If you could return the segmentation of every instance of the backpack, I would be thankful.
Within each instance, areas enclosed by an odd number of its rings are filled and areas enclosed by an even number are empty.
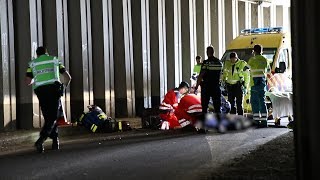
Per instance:
[[[156,108],[145,108],[143,112],[141,120],[142,124],[142,128],[151,129],[159,129],[161,125],[162,121],[159,115],[161,112],[161,110],[159,110],[159,107],[154,107]]]

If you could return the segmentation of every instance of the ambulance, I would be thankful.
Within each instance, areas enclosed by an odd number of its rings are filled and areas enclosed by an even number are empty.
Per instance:
[[[263,28],[259,28],[245,29],[241,31],[240,35],[231,41],[228,45],[226,51],[221,59],[223,63],[224,61],[229,60],[229,56],[231,52],[236,52],[241,60],[247,61],[254,55],[252,54],[254,45],[258,44],[262,45],[263,49],[262,55],[267,59],[270,64],[270,69],[267,75],[267,89],[266,95],[267,103],[269,103],[268,108],[272,108],[272,100],[277,100],[277,98],[281,98],[286,97],[292,95],[292,66],[291,43],[291,38],[289,32],[284,32],[282,27],[267,27]],[[247,95],[244,99],[244,111],[249,113],[251,112],[250,97]],[[289,101],[285,102],[287,104],[283,104],[284,100],[280,100],[282,104],[276,106],[286,107],[290,109],[283,113],[288,114],[292,114],[291,107],[292,106]],[[275,118],[280,118],[277,116],[283,116],[278,113]]]

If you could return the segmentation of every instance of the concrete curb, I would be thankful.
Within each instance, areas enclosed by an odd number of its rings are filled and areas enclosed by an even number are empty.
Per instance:
[[[34,128],[36,129],[26,130],[20,130],[5,132],[0,133],[0,147],[11,145],[15,145],[25,143],[33,143],[38,139],[40,131],[40,128]],[[59,129],[59,135],[60,137],[73,136],[95,134],[81,126],[74,125],[70,125],[68,126],[60,126]],[[120,121],[128,121],[133,129],[136,129],[141,128],[141,118],[124,118],[117,120]],[[107,134],[112,134],[110,133],[104,133]]]
[[[172,136],[183,135],[183,131],[177,130],[170,130],[164,131],[162,130],[144,129],[141,128],[141,124],[136,123],[135,125],[131,126],[132,130],[128,131],[107,133],[93,133],[89,131],[89,130],[82,126],[59,126],[59,136],[61,140],[61,144],[66,144],[74,142],[89,141],[104,141],[123,140],[127,140],[131,139],[149,137],[164,136],[168,135]],[[0,155],[10,154],[12,153],[19,152],[32,149],[35,142],[39,137],[39,133],[41,129],[37,129],[27,130],[20,130],[5,132],[0,133]],[[46,143],[50,143],[49,139]],[[129,119],[124,119],[127,121]]]
[[[174,137],[186,135],[191,132],[180,130],[166,130],[166,131],[154,129],[141,129],[141,118],[124,118],[119,121],[128,121],[133,130],[119,132],[105,133],[93,133],[84,127],[75,125],[61,126],[59,128],[59,136],[61,145],[70,143],[74,142],[97,141],[107,141],[128,140],[161,136],[167,136]],[[33,145],[38,138],[39,138],[40,128],[35,129],[27,130],[20,130],[5,132],[0,133],[0,155],[9,154],[26,150],[33,149]],[[48,140],[44,143],[49,144],[52,142]]]
[[[77,143],[95,143],[116,142],[114,143],[123,142],[128,143],[136,141],[141,142],[152,140],[155,138],[175,138],[183,136],[196,134],[194,132],[179,130],[170,130],[162,131],[164,130],[141,129],[134,129],[130,131],[119,132],[109,133],[95,133],[77,134],[83,131],[77,129],[74,127],[70,129],[77,130],[72,132],[69,130],[65,135],[60,137],[60,144],[62,147],[70,144]],[[0,156],[12,155],[18,153],[23,153],[34,152],[34,148],[33,144],[38,137],[38,133],[30,130],[27,134],[22,136],[4,140],[4,139],[1,135],[1,143]],[[51,141],[47,140],[44,144],[45,144],[45,149],[51,146]],[[67,132],[68,127],[64,130]]]
[[[32,144],[39,138],[40,128],[33,128],[35,129],[27,130],[19,130],[3,132],[0,132],[0,152],[8,151],[14,147],[18,147],[23,145],[24,144]],[[74,136],[76,138],[80,136],[91,136],[92,134],[93,138],[95,135],[84,127],[82,126],[77,126],[70,125],[66,126],[60,126],[59,129],[59,136],[62,137],[72,137]],[[136,129],[141,127],[141,118],[121,118],[123,119],[117,121],[128,121],[133,129]],[[107,136],[112,135],[112,133],[104,133],[106,137]]]
[[[97,133],[88,135],[78,136],[76,138],[64,137],[61,138],[61,144],[68,144],[74,142],[86,142],[90,141],[91,142],[112,141],[130,140],[144,138],[164,137],[165,136],[167,136],[174,137],[185,134],[180,131],[176,131],[172,130],[168,131],[157,130],[145,129],[134,129],[130,131],[121,132],[107,133]]]
[[[62,146],[72,143],[97,142],[101,143],[102,142],[106,142],[128,140],[133,140],[137,139],[138,140],[144,138],[153,138],[169,136],[172,137],[176,137],[181,136],[189,134],[179,130],[169,130],[165,131],[161,130],[143,129],[133,129],[129,131],[108,133],[90,133],[87,129],[74,127],[68,127],[63,129],[62,135],[60,137],[60,142]],[[10,137],[8,132],[7,134],[7,139],[1,136],[0,156],[16,153],[26,152],[30,151],[34,149],[33,144],[37,140],[39,133],[33,130],[22,132],[17,133]],[[52,142],[49,140],[45,142],[45,146],[49,146]]]

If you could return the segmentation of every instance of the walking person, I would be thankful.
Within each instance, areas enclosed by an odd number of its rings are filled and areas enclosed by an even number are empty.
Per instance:
[[[41,153],[44,152],[44,147],[43,143],[49,136],[52,140],[52,149],[57,150],[59,149],[59,145],[58,130],[56,122],[60,105],[60,99],[62,92],[63,94],[64,87],[68,87],[71,80],[71,76],[65,68],[57,58],[53,56],[48,55],[45,47],[38,47],[36,51],[37,57],[29,62],[29,67],[28,67],[25,80],[27,85],[32,85],[34,91],[38,98],[40,106],[42,112],[44,117],[45,123],[41,130],[39,139],[35,143],[36,150]],[[60,83],[60,74],[62,74],[65,79],[65,84]]]

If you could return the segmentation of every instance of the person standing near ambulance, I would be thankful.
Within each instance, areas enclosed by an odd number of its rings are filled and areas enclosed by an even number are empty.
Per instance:
[[[254,123],[259,127],[268,127],[267,120],[267,109],[265,101],[266,81],[266,76],[268,69],[270,69],[268,61],[263,55],[262,57],[263,48],[261,45],[257,44],[258,45],[254,45],[253,52],[254,56],[249,59],[248,63],[250,70],[250,77],[251,93],[250,99],[252,110]]]
[[[236,52],[231,52],[230,55],[230,60],[225,61],[223,71],[223,82],[225,82],[227,88],[228,96],[228,100],[230,103],[231,109],[230,114],[234,114],[243,115],[243,95],[245,95],[249,86],[250,79],[249,68],[244,60],[240,60]]]
[[[34,91],[38,98],[42,113],[44,117],[45,123],[41,130],[39,139],[35,143],[36,150],[40,153],[44,152],[44,147],[43,143],[49,136],[52,140],[52,150],[58,150],[59,148],[58,130],[56,122],[58,114],[60,103],[60,98],[63,90],[64,90],[63,85],[60,81],[60,74],[62,74],[66,81],[64,87],[68,87],[71,80],[71,76],[65,68],[57,58],[53,56],[49,56],[45,47],[38,47],[36,51],[37,57],[29,62],[29,66],[27,70],[25,81],[26,85],[32,85]]]

